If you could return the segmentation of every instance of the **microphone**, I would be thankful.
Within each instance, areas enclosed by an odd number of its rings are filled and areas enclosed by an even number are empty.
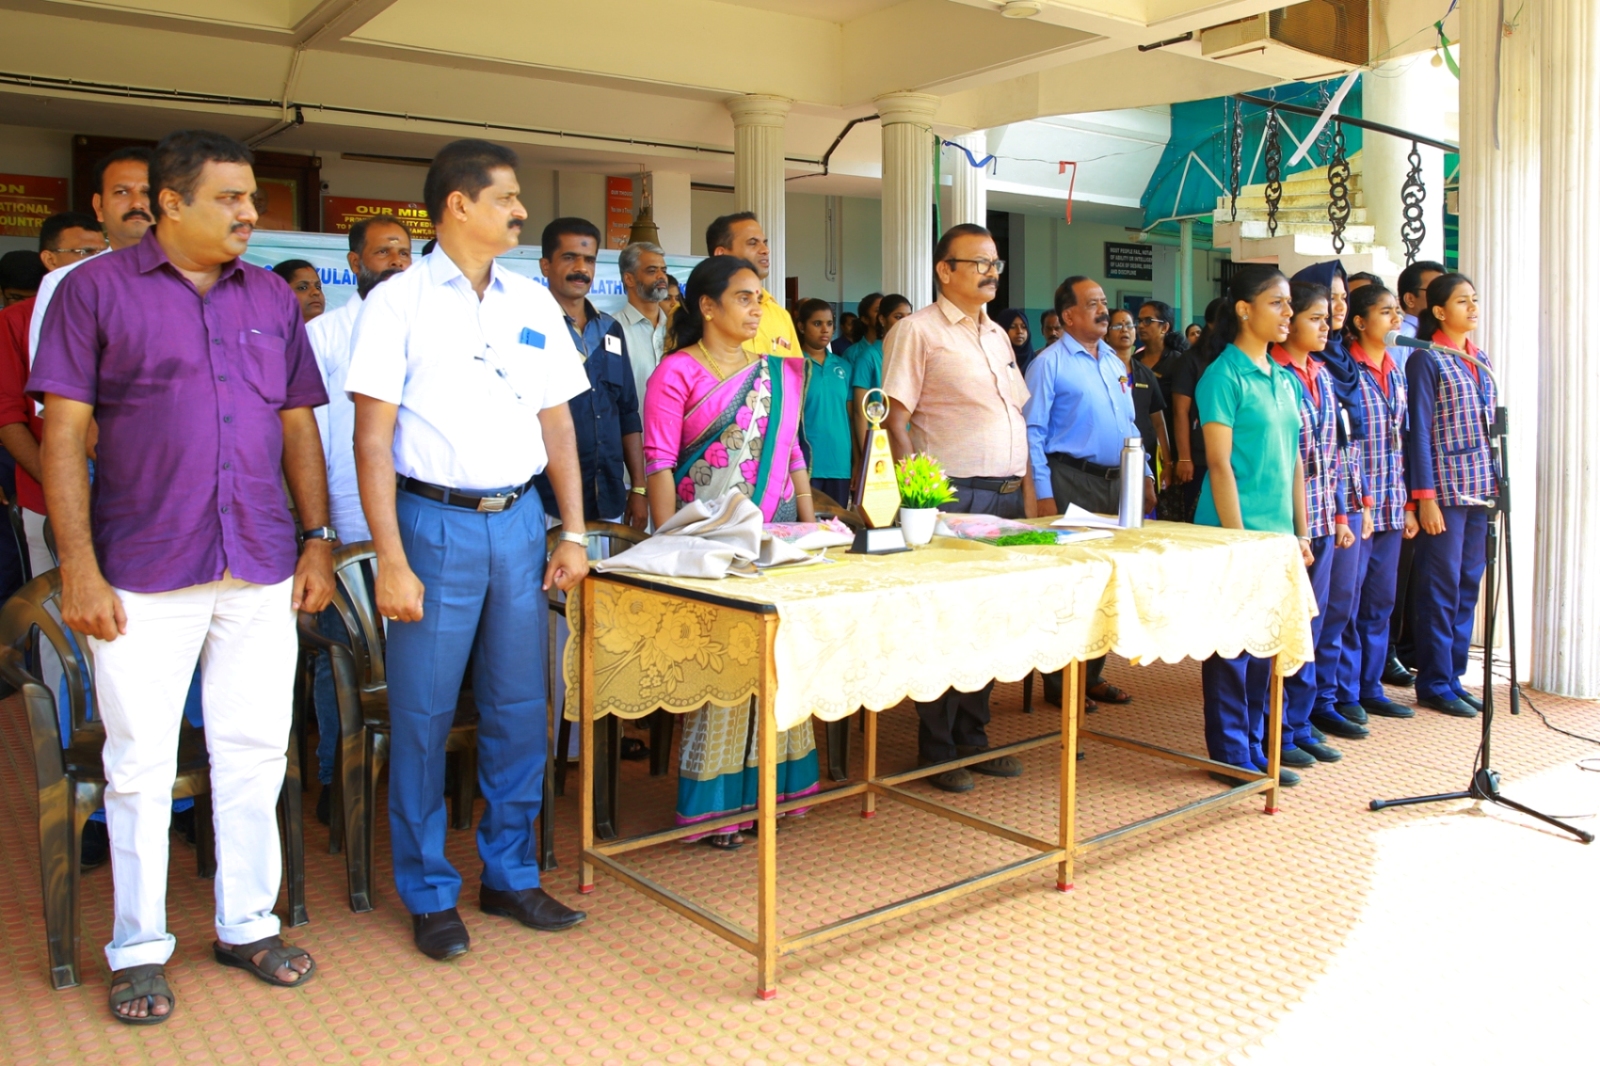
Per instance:
[[[1464,351],[1416,337],[1402,335],[1396,330],[1391,330],[1384,337],[1385,347],[1400,347],[1444,353],[1451,355],[1485,371],[1498,387],[1499,379],[1494,369],[1484,362]]]

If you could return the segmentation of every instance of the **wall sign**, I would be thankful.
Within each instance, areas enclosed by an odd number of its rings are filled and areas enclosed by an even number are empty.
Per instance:
[[[323,231],[330,233],[348,233],[352,226],[363,219],[383,215],[392,215],[408,230],[414,239],[425,241],[435,236],[433,224],[429,218],[425,206],[421,203],[350,197],[323,196]]]
[[[1113,279],[1153,281],[1153,245],[1144,244],[1105,242],[1105,277]]]
[[[61,178],[26,175],[0,174],[0,236],[37,238],[43,221],[51,215],[68,210],[67,181]]]
[[[606,177],[606,205],[605,248],[622,249],[627,245],[633,222],[633,179],[624,177]]]

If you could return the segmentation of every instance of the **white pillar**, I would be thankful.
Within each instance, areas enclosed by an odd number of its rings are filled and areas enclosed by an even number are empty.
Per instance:
[[[944,165],[952,180],[948,202],[948,209],[942,221],[946,228],[960,224],[987,225],[987,167],[972,167],[966,153],[955,149],[947,149],[944,158]],[[974,158],[981,160],[988,155],[987,134],[982,130],[950,138],[971,153]]]
[[[1363,78],[1362,117],[1422,135],[1448,139],[1443,121],[1457,92],[1456,82],[1446,69],[1432,67],[1426,53],[1380,64]],[[1371,132],[1363,136],[1362,182],[1369,219],[1376,229],[1376,242],[1386,247],[1395,263],[1405,263],[1405,247],[1400,233],[1404,218],[1400,190],[1410,167],[1411,142]],[[1442,150],[1419,145],[1422,175],[1426,196],[1422,204],[1425,235],[1416,259],[1444,261],[1444,174]]]
[[[785,98],[766,95],[748,95],[730,99],[726,105],[733,116],[735,163],[735,210],[754,212],[764,228],[770,247],[770,269],[766,287],[781,303],[784,299],[785,283],[784,243],[786,230],[784,140],[784,125],[792,102]]]
[[[1193,218],[1185,218],[1180,221],[1178,308],[1175,322],[1170,324],[1170,328],[1181,334],[1191,319],[1193,311]]]
[[[883,292],[905,294],[915,310],[931,303],[934,297],[932,253],[935,240],[932,231],[934,141],[931,125],[939,103],[937,96],[898,91],[874,99],[881,119],[883,168],[882,189],[882,222]]]
[[[655,171],[645,175],[645,189],[649,192],[653,217],[660,235],[660,245],[666,253],[677,255],[705,254],[703,247],[696,247],[696,236],[691,230],[691,176],[686,172],[671,172]]]
[[[1600,301],[1600,207],[1593,198],[1600,185],[1600,139],[1594,125],[1600,110],[1600,9],[1593,0],[1547,0],[1542,7],[1538,32],[1541,121],[1541,306],[1538,478],[1532,681],[1535,687],[1567,696],[1600,698],[1600,568],[1593,563],[1600,518],[1600,358],[1593,341],[1592,310]]]
[[[1520,680],[1529,680],[1534,643],[1535,533],[1539,383],[1539,346],[1531,325],[1533,310],[1540,307],[1540,182],[1537,35],[1534,5],[1525,10],[1518,31],[1504,38],[1496,4],[1477,2],[1460,7],[1461,56],[1460,115],[1461,166],[1459,199],[1461,269],[1476,282],[1482,312],[1476,341],[1496,360],[1509,419],[1507,475],[1513,492],[1511,565],[1518,579],[1515,584]],[[1498,647],[1505,651],[1509,632],[1504,608],[1497,623]],[[1495,67],[1497,46],[1501,57],[1498,80]],[[1498,147],[1495,140],[1495,121],[1498,116]]]

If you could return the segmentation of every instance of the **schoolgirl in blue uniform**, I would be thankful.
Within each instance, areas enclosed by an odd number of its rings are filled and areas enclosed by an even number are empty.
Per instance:
[[[1345,646],[1351,651],[1340,661],[1340,689],[1355,688],[1367,713],[1383,717],[1410,718],[1415,714],[1410,707],[1392,702],[1385,695],[1382,679],[1388,657],[1391,617],[1395,604],[1401,542],[1416,537],[1418,529],[1414,508],[1409,504],[1405,476],[1404,440],[1408,425],[1408,400],[1405,374],[1383,344],[1387,333],[1399,326],[1401,313],[1396,295],[1376,282],[1361,288],[1351,295],[1347,346],[1362,372],[1358,384],[1368,430],[1360,455],[1364,489],[1372,501],[1369,513],[1372,535],[1359,543],[1361,580],[1359,606],[1348,626]]]
[[[1347,520],[1347,494],[1341,490],[1345,482],[1337,422],[1338,403],[1322,362],[1311,355],[1324,349],[1330,333],[1329,289],[1315,283],[1293,282],[1290,289],[1293,315],[1287,340],[1270,348],[1275,363],[1291,372],[1298,386],[1300,424],[1299,455],[1304,477],[1306,528],[1313,560],[1308,569],[1318,612],[1312,623],[1313,638],[1318,649],[1317,660],[1303,664],[1297,673],[1285,679],[1282,765],[1307,768],[1319,761],[1338,761],[1342,754],[1314,734],[1311,719],[1318,692],[1330,576],[1336,547],[1347,550],[1356,542]],[[1332,665],[1337,663],[1337,639],[1334,635]]]
[[[1499,398],[1489,373],[1453,355],[1418,349],[1406,361],[1411,424],[1406,439],[1407,474],[1420,525],[1412,579],[1417,705],[1460,717],[1476,716],[1482,705],[1462,687],[1481,579],[1486,565],[1488,502],[1497,494],[1488,429]],[[1477,295],[1471,280],[1458,272],[1436,277],[1427,288],[1427,308],[1419,318],[1417,336],[1460,350],[1486,364],[1489,360],[1468,338],[1479,322]]]

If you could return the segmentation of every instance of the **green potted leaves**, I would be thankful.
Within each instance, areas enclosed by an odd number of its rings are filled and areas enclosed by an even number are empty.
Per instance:
[[[909,545],[924,545],[930,541],[937,522],[939,505],[954,501],[956,497],[939,462],[930,455],[919,453],[904,458],[895,468],[901,501],[899,523]]]

